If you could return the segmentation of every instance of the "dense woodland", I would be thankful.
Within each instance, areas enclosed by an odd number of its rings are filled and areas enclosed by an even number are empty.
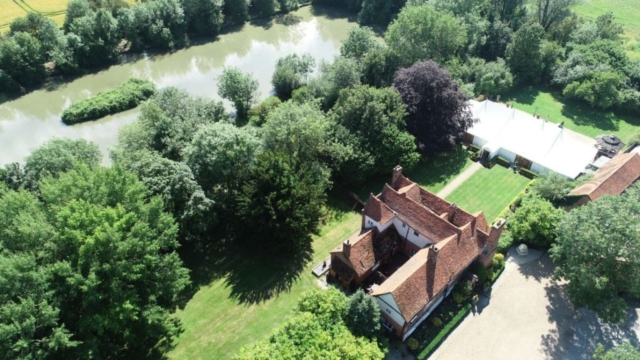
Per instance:
[[[334,182],[354,186],[399,164],[409,170],[422,158],[450,150],[474,121],[464,102],[473,95],[499,95],[518,85],[545,83],[597,107],[637,111],[640,98],[640,66],[625,55],[619,39],[622,30],[608,14],[592,23],[570,13],[571,0],[538,0],[529,6],[520,0],[470,1],[408,1],[375,0],[327,1],[316,2],[349,7],[362,23],[389,24],[381,43],[367,27],[352,29],[334,62],[317,64],[309,55],[290,55],[279,60],[271,81],[278,96],[259,102],[256,79],[234,68],[226,68],[218,80],[218,93],[233,104],[236,116],[231,117],[220,102],[192,96],[176,88],[160,89],[142,105],[139,119],[121,130],[118,146],[110,153],[114,165],[101,168],[97,146],[83,141],[54,140],[33,151],[24,164],[10,164],[0,170],[0,322],[0,352],[17,359],[142,358],[165,354],[181,328],[173,310],[184,305],[191,278],[177,251],[229,250],[260,262],[309,258],[311,239],[326,215],[326,197]],[[180,47],[188,42],[187,34],[216,34],[225,21],[243,22],[250,13],[267,14],[297,7],[297,2],[261,0],[252,2],[152,0],[129,6],[116,1],[103,3],[71,1],[63,31],[37,14],[15,21],[0,44],[0,75],[4,88],[31,87],[44,78],[44,63],[52,61],[59,72],[75,73],[116,61],[123,48]],[[541,224],[560,223],[559,228],[539,226],[535,240],[558,237],[553,255],[562,265],[558,273],[576,282],[575,303],[597,309],[604,319],[618,322],[625,300],[607,308],[601,300],[621,292],[638,295],[638,277],[629,276],[595,295],[580,293],[580,281],[593,282],[612,275],[583,268],[568,244],[581,224],[601,215],[621,218],[608,212],[623,208],[625,218],[597,229],[625,247],[624,239],[639,238],[637,229],[621,228],[639,217],[637,191],[602,205],[590,205],[564,218],[551,203],[566,194],[567,185],[556,191],[552,179],[534,189],[541,199],[525,200],[514,216],[514,235],[531,233],[526,227],[535,213]],[[319,339],[325,339],[319,354],[356,354],[352,345],[332,341],[356,338],[372,360],[384,356],[367,324],[356,326],[346,304],[342,315],[327,319],[304,301],[322,303],[324,295],[313,294],[302,300],[293,318],[268,340],[239,352],[238,359],[285,351],[298,355]],[[634,259],[616,274],[640,274]],[[289,334],[315,333],[293,342]]]

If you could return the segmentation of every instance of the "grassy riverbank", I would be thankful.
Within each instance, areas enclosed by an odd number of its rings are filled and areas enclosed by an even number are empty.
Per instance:
[[[122,85],[114,89],[98,93],[96,96],[82,100],[73,104],[63,112],[61,118],[65,124],[70,125],[97,119],[110,115],[134,108],[154,94],[155,90],[155,86],[151,81],[132,78]]]

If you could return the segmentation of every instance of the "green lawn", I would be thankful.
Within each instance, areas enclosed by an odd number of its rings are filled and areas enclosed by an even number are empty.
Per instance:
[[[548,89],[540,87],[524,87],[511,92],[500,101],[509,102],[519,109],[532,114],[536,112],[546,118],[548,114],[550,122],[559,123],[564,121],[565,127],[588,136],[594,137],[600,134],[614,134],[626,142],[635,134],[640,131],[640,117],[636,116],[616,114],[610,111],[600,111],[592,108],[586,103],[563,99],[561,94],[553,93]]]
[[[488,222],[491,223],[500,213],[527,185],[531,180],[499,165],[495,165],[492,169],[481,168],[451,193],[445,200],[455,203],[462,208],[472,213],[479,211],[483,211]]]
[[[408,178],[423,187],[435,193],[439,191],[452,179],[469,167],[472,163],[466,151],[460,147],[456,147],[452,152],[435,156],[429,159],[421,160],[414,170],[404,173]],[[376,194],[380,193],[385,183],[391,182],[391,173],[374,177],[361,186],[349,189],[361,198],[365,203],[371,193]]]
[[[265,265],[241,260],[237,255],[235,259],[225,260],[218,266],[207,265],[201,272],[213,277],[209,282],[199,279],[204,284],[189,301],[184,309],[176,313],[181,320],[184,330],[177,342],[177,347],[168,355],[172,359],[228,359],[242,346],[267,337],[275,327],[284,322],[294,307],[300,294],[306,290],[314,288],[316,279],[311,273],[312,267],[326,258],[330,250],[360,227],[361,217],[357,213],[348,211],[342,204],[332,201],[330,205],[331,211],[329,218],[318,236],[314,237],[311,261],[302,261],[302,270],[293,274],[287,273],[277,265]],[[216,274],[225,274],[216,279]],[[216,262],[214,259],[206,262]]]
[[[578,14],[590,20],[595,20],[598,16],[608,12],[613,12],[617,22],[621,24],[625,30],[625,47],[630,52],[633,57],[640,58],[640,0],[585,0],[582,4],[574,7],[574,11]]]

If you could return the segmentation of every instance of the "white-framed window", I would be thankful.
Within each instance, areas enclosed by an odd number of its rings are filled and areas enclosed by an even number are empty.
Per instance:
[[[382,317],[381,318],[382,325],[388,330],[391,331],[393,331],[393,326],[386,318]]]

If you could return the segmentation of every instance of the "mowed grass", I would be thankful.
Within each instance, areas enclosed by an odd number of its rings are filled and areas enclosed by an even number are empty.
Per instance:
[[[57,25],[61,26],[64,22],[67,4],[69,0],[0,0],[0,33],[3,32],[8,31],[10,23],[16,18],[25,16],[29,12],[38,12],[52,19]],[[136,0],[124,0],[130,4],[134,4]]]
[[[630,52],[634,52],[633,57],[640,58],[640,0],[586,0],[581,4],[574,7],[574,11],[578,14],[590,20],[594,20],[599,16],[608,12],[612,12],[616,19],[616,21],[624,27],[625,46]]]
[[[183,309],[177,312],[177,316],[181,319],[184,330],[169,357],[176,360],[209,359],[228,359],[243,346],[265,338],[291,315],[300,294],[307,290],[317,287],[316,278],[311,272],[312,268],[329,256],[329,251],[354,232],[359,229],[361,222],[360,215],[347,209],[335,200],[331,200],[331,215],[318,235],[313,237],[313,247],[312,260],[307,263],[297,279],[293,279],[289,290],[278,293],[268,294],[282,280],[276,270],[243,260],[239,257],[229,260],[220,271],[228,274],[200,288]]]
[[[8,30],[9,24],[16,18],[21,17],[26,15],[26,11],[19,6],[11,0],[0,0],[0,31]]]
[[[455,147],[451,152],[438,155],[421,160],[415,168],[410,171],[403,171],[404,175],[421,186],[434,193],[438,192],[454,178],[470,166],[472,163],[466,151],[460,147]],[[370,194],[379,194],[385,183],[391,182],[391,173],[373,177],[367,181],[363,186],[353,187],[349,189],[359,197],[364,202],[366,202]]]
[[[545,118],[549,115],[549,121],[556,123],[564,122],[565,127],[572,130],[590,137],[594,137],[600,134],[614,134],[626,143],[635,134],[640,131],[640,116],[620,114],[609,111],[602,111],[590,107],[587,103],[565,99],[558,93],[552,93],[549,89],[540,87],[522,87],[503,97],[500,101],[509,102],[519,109],[532,114],[536,113]]]
[[[472,213],[479,211],[483,211],[488,222],[492,223],[495,219],[521,191],[525,189],[528,184],[531,180],[521,175],[499,165],[495,165],[492,169],[481,168],[451,193],[445,200],[455,203],[460,207],[465,210]]]

